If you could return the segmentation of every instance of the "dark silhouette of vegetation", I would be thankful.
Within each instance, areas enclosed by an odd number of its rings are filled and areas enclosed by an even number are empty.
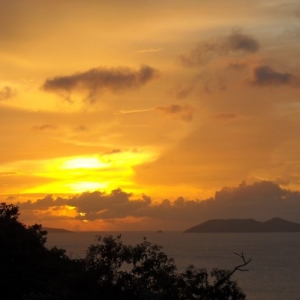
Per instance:
[[[45,245],[47,232],[42,230],[41,225],[26,226],[18,221],[19,211],[18,207],[1,203],[0,211],[0,298],[7,300],[13,299],[30,300],[69,300],[94,299],[115,300],[119,299],[144,300],[181,300],[200,299],[204,300],[213,299],[235,300],[246,299],[245,295],[231,278],[236,271],[247,271],[243,268],[251,261],[245,259],[244,254],[238,254],[242,260],[242,264],[229,271],[214,269],[208,274],[205,269],[197,269],[192,266],[188,267],[185,272],[178,272],[174,260],[170,258],[162,251],[162,247],[144,240],[135,246],[124,245],[120,236],[115,237],[111,236],[98,237],[96,243],[90,246],[84,259],[70,259],[66,254],[66,250],[55,247],[49,250]]]

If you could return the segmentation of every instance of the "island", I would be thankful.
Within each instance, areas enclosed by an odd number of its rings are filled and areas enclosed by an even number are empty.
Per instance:
[[[209,220],[201,224],[192,227],[184,231],[184,233],[230,233],[265,232],[300,232],[300,224],[288,221],[281,218],[276,217],[264,222],[260,222],[253,219],[217,219]]]
[[[65,229],[59,228],[43,227],[42,226],[42,230],[47,231],[49,233],[72,233],[74,232]]]

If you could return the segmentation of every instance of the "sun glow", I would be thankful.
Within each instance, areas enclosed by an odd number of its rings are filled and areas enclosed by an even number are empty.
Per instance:
[[[110,165],[110,163],[104,163],[100,161],[98,157],[75,157],[77,158],[73,158],[69,159],[62,163],[61,168],[62,169],[67,169],[65,170],[72,169],[93,169],[104,168]]]
[[[3,166],[3,171],[11,177],[14,177],[16,181],[23,181],[24,185],[20,192],[27,193],[68,193],[79,193],[98,190],[109,192],[113,189],[130,187],[134,191],[134,167],[140,164],[154,160],[157,156],[154,151],[133,151],[118,151],[111,153],[99,155],[95,154],[87,156],[80,156],[62,157],[53,159],[45,160],[17,161]],[[31,186],[26,186],[27,178],[33,179],[32,177],[36,178],[36,184]],[[12,186],[6,186],[6,193],[15,188]]]
[[[71,217],[73,218],[77,216],[78,214],[76,210],[76,207],[67,205],[62,205],[64,206],[60,206],[59,209],[51,208],[48,209],[48,213],[52,216],[55,217],[62,216],[67,217]],[[37,213],[42,213],[42,211],[37,211]]]
[[[102,190],[106,190],[107,188],[107,183],[91,182],[77,182],[68,184],[67,185],[73,193],[80,193],[86,191]]]

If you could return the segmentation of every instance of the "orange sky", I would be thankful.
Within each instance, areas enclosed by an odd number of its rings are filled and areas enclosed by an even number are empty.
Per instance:
[[[295,1],[255,1],[233,0],[225,1],[173,0],[159,1],[118,0],[106,1],[92,0],[52,1],[30,0],[0,0],[0,66],[0,171],[1,201],[19,203],[44,199],[50,194],[71,198],[85,192],[101,191],[109,195],[114,189],[131,195],[126,201],[139,203],[143,197],[151,197],[151,205],[160,205],[165,198],[174,203],[181,195],[185,199],[204,200],[215,196],[215,192],[226,186],[237,186],[244,180],[250,185],[260,181],[274,182],[284,189],[299,190],[300,174],[300,117],[300,73],[299,68],[300,22],[300,5]],[[36,210],[28,206],[23,218],[29,222],[42,222],[53,227],[60,226],[85,230],[96,229],[136,229],[137,224],[143,229],[165,226],[184,229],[187,223],[180,223],[175,217],[166,223],[164,216],[129,213],[102,217],[98,207],[97,215],[86,219],[77,217],[89,213],[88,209],[80,211],[79,204],[57,204]],[[103,211],[109,211],[108,206],[103,205]]]

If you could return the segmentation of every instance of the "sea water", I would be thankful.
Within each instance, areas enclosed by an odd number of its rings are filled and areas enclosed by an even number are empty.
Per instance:
[[[56,246],[67,250],[68,256],[72,258],[84,258],[88,246],[96,242],[95,237],[100,236],[111,235],[116,236],[121,234],[123,243],[128,244],[135,245],[142,242],[145,236],[149,242],[158,244],[163,246],[163,251],[170,257],[174,258],[177,267],[179,271],[184,271],[187,266],[192,264],[198,268],[205,268],[209,271],[215,268],[232,270],[236,266],[242,263],[241,259],[233,253],[243,253],[246,259],[251,258],[250,264],[246,268],[250,271],[246,272],[236,272],[233,277],[241,288],[246,294],[249,300],[300,300],[300,233],[193,233],[171,232],[155,233],[157,232],[76,232],[72,233],[48,233],[47,247]]]

